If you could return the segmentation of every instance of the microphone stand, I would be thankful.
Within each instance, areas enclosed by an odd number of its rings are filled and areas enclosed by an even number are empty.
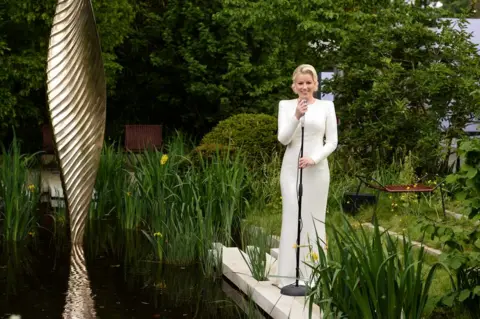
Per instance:
[[[299,285],[300,269],[300,239],[302,224],[301,210],[302,208],[303,184],[302,180],[303,172],[303,166],[300,170],[299,188],[298,197],[298,215],[297,230],[296,253],[296,279],[295,283],[284,287],[280,291],[282,295],[293,296],[305,296],[306,292],[306,287],[303,285]],[[300,158],[304,157],[303,156],[304,138],[304,127],[305,113],[302,119],[301,133],[301,137]]]

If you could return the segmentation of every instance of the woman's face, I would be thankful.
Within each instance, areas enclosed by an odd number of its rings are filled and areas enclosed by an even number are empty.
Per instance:
[[[294,90],[298,95],[300,99],[305,99],[309,100],[313,97],[313,93],[315,92],[316,83],[314,81],[313,77],[309,74],[304,74],[300,73],[296,76],[294,84]]]

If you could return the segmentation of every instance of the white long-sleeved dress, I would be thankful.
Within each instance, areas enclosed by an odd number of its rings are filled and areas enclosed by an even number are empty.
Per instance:
[[[318,253],[316,242],[316,230],[321,241],[326,243],[325,220],[330,175],[327,157],[337,148],[337,123],[334,105],[331,101],[316,100],[308,106],[308,110],[305,114],[303,156],[311,158],[316,164],[303,169],[302,226],[300,245],[312,245],[312,251]],[[297,105],[297,99],[280,101],[278,116],[278,139],[282,144],[287,146],[283,159],[280,179],[282,199],[282,224],[277,273],[279,288],[295,282],[296,254],[295,244],[297,239],[298,199],[297,195],[300,173],[298,166],[301,142],[301,121],[296,119],[295,112]],[[304,264],[304,261],[311,262],[310,248],[300,248],[300,277],[308,281],[311,274],[310,268]]]

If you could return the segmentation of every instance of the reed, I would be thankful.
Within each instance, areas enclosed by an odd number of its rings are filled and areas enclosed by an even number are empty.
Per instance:
[[[175,264],[189,264],[199,261],[204,265],[203,269],[205,273],[211,273],[206,265],[211,263],[210,257],[213,242],[230,243],[233,224],[236,216],[244,211],[245,204],[244,195],[247,183],[247,171],[241,157],[225,158],[218,153],[207,160],[201,158],[195,165],[188,157],[190,145],[182,135],[176,135],[162,150],[143,152],[135,170],[135,184],[138,189],[138,199],[133,206],[144,205],[141,227],[152,245],[157,261]],[[132,207],[120,218],[123,225],[130,220],[129,216],[134,215]]]
[[[414,249],[409,240],[405,237],[400,241],[391,237],[388,233],[380,231],[377,223],[375,223],[373,233],[365,230],[361,227],[355,227],[345,218],[342,226],[329,225],[330,244],[326,253],[322,248],[323,244],[317,241],[318,255],[317,262],[311,262],[313,283],[308,299],[310,312],[314,303],[319,303],[324,313],[324,318],[335,318],[345,316],[349,318],[413,318],[423,318],[425,307],[429,298],[429,291],[437,270],[445,266],[440,263],[434,263],[429,269],[425,261],[426,255],[424,248]]]
[[[267,233],[265,229],[257,227],[244,221],[242,228],[242,249],[246,252],[242,256],[250,271],[254,279],[258,281],[263,281],[267,280],[271,269],[271,265],[267,259],[267,254],[269,254],[270,250],[273,246],[272,241],[272,234]]]
[[[98,220],[113,219],[116,217],[115,213],[120,209],[120,205],[123,201],[125,193],[125,188],[128,188],[129,176],[128,171],[124,168],[125,156],[120,146],[113,144],[104,144],[101,155],[99,168],[97,174],[95,186],[95,194],[92,203],[89,215],[90,223]]]
[[[36,154],[30,155],[22,155],[19,142],[15,139],[7,150],[2,144],[2,158],[0,166],[0,199],[3,203],[3,209],[0,215],[0,223],[2,230],[2,235],[5,241],[22,241],[32,236],[35,232],[35,227],[38,221],[38,214],[36,214],[40,199],[40,173],[32,169],[35,159]]]

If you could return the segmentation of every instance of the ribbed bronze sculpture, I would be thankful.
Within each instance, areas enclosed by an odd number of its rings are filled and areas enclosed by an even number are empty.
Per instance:
[[[90,0],[58,0],[51,33],[48,55],[47,76],[48,103],[57,159],[60,167],[60,174],[70,222],[70,232],[72,244],[70,272],[67,299],[63,318],[94,318],[95,314],[82,245],[86,219],[88,214],[99,164],[104,137],[106,112],[106,84],[100,44],[92,6]]]
[[[92,7],[89,0],[59,0],[52,28],[48,56],[47,79],[48,101],[56,151],[60,167],[62,184],[70,218],[71,239],[74,244],[82,244],[86,219],[91,201],[95,181],[100,159],[100,155],[104,137],[106,110],[106,85],[101,50]]]

